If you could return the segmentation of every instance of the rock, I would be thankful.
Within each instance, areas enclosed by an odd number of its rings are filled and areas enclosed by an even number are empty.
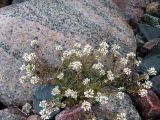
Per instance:
[[[0,120],[26,120],[26,116],[16,107],[9,107],[11,108],[7,108],[3,110],[0,110]]]
[[[153,84],[153,88],[152,86],[153,91],[159,96],[160,99],[160,76],[156,76],[151,79],[151,80]]]
[[[142,18],[143,21],[148,24],[152,26],[156,26],[160,25],[160,19],[156,17],[152,16],[148,14],[144,14]]]
[[[13,0],[12,4],[15,4],[27,1],[28,0]]]
[[[33,91],[33,87],[29,83],[25,85],[19,84],[18,80],[21,75],[19,69],[23,62],[22,57],[25,52],[29,52],[31,51],[29,47],[31,40],[36,39],[40,42],[40,47],[42,50],[43,58],[46,58],[51,65],[55,66],[58,60],[54,51],[56,44],[61,44],[65,48],[69,48],[76,42],[81,42],[82,44],[89,43],[92,45],[96,46],[103,41],[107,41],[109,44],[116,43],[120,45],[122,50],[121,52],[124,53],[131,51],[136,52],[136,43],[134,35],[132,30],[130,26],[124,21],[122,19],[121,15],[115,10],[108,6],[116,7],[111,0],[106,1],[107,6],[100,0],[88,0],[90,1],[82,0],[66,0],[57,0],[59,1],[51,0],[31,0],[25,2],[1,9],[0,12],[0,67],[0,99],[4,104],[8,105],[12,104],[17,105],[23,105],[27,102],[32,100]]]
[[[160,17],[160,4],[157,0],[157,2],[152,2],[146,6],[146,13],[156,16]]]
[[[148,120],[158,120],[160,117],[160,100],[156,94],[152,91],[150,91],[152,90],[148,91],[148,95],[144,97],[141,97],[137,95],[135,96],[135,100],[138,106],[139,112],[141,112],[143,119]]]
[[[28,117],[27,120],[43,120],[37,115],[32,115]]]
[[[128,1],[124,0],[112,0],[118,7],[120,9],[117,9],[125,15],[125,19],[128,20],[133,19],[137,21],[139,21],[142,16],[143,16],[144,12],[142,8],[144,8],[146,5],[146,1],[144,0],[126,0]]]
[[[4,7],[11,4],[12,2],[12,0],[0,0],[0,8]]]
[[[146,38],[147,41],[151,40],[155,38],[160,38],[160,28],[153,27],[146,24],[138,24],[138,28],[140,32],[143,36],[145,38]]]
[[[137,111],[132,104],[132,102],[130,98],[127,94],[125,94],[125,98],[122,100],[118,99],[116,96],[117,92],[113,91],[109,91],[105,89],[106,90],[105,93],[109,98],[109,100],[107,104],[105,105],[99,105],[101,106],[95,105],[97,106],[92,107],[92,110],[98,120],[102,119],[103,120],[112,120],[116,119],[117,112],[118,113],[122,112],[126,113],[127,117],[127,120],[141,120],[141,119]],[[69,109],[65,110],[61,112],[56,116],[55,120],[84,120],[84,113],[80,106],[76,106]]]

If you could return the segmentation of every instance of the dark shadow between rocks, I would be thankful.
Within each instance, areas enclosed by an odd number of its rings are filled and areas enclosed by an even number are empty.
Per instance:
[[[7,107],[2,103],[0,101],[0,110],[5,109]]]

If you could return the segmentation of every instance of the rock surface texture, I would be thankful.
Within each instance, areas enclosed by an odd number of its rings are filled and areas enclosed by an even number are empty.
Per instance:
[[[109,100],[107,104],[105,105],[100,106],[96,106],[92,107],[93,112],[98,120],[115,120],[118,113],[122,113],[120,112],[126,113],[126,116],[127,120],[141,120],[141,119],[137,111],[132,104],[132,102],[129,96],[126,93],[124,99],[120,100],[120,99],[116,97],[117,92],[113,91],[109,91],[105,89],[104,91],[105,91],[104,95],[108,96]],[[56,116],[56,120],[84,120],[84,115],[83,111],[80,106],[76,106],[70,109],[66,110],[65,110],[60,113]]]
[[[27,118],[25,116],[18,108],[14,107],[12,108],[7,108],[3,110],[0,110],[0,120],[26,120]]]
[[[109,44],[116,43],[120,45],[123,53],[131,51],[135,52],[136,48],[135,38],[132,30],[128,24],[122,20],[121,16],[116,9],[117,6],[111,0],[107,0],[104,2],[100,0],[36,0],[32,0],[1,9],[0,10],[0,70],[0,101],[7,105],[13,104],[16,105],[22,105],[27,102],[32,100],[32,92],[33,88],[30,84],[22,85],[17,81],[20,76],[19,68],[23,63],[22,57],[25,52],[30,52],[29,46],[31,40],[36,39],[40,42],[40,46],[42,50],[44,56],[50,63],[55,65],[57,60],[56,56],[54,52],[54,47],[56,44],[60,44],[66,48],[69,48],[74,42],[89,43],[95,46],[99,43],[106,40]]]

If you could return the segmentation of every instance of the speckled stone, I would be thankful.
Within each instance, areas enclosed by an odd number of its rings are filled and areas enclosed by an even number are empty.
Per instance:
[[[23,113],[16,107],[9,107],[11,108],[7,108],[3,110],[0,110],[0,120],[26,120],[27,119]]]
[[[21,3],[26,1],[28,0],[13,0],[12,3],[13,4]]]
[[[127,120],[141,120],[141,116],[140,118],[139,114],[132,104],[132,102],[129,96],[126,93],[124,99],[120,100],[120,99],[116,97],[117,92],[115,91],[110,91],[106,89],[102,90],[105,91],[104,95],[108,96],[109,100],[107,104],[106,105],[96,106],[92,106],[92,111],[95,115],[98,120],[115,120],[118,113],[122,112],[126,113],[127,117],[126,115]],[[56,116],[56,120],[84,120],[84,115],[83,111],[80,106],[76,106],[69,109],[65,110],[61,112]]]
[[[136,45],[135,38],[133,32],[131,28],[127,23],[123,21],[121,16],[115,9],[116,5],[111,0],[107,0],[105,3],[100,0],[48,0],[31,0],[22,3],[0,9],[0,70],[0,101],[7,105],[23,105],[27,102],[32,100],[32,93],[33,87],[29,84],[24,85],[19,84],[18,79],[21,75],[18,69],[22,64],[22,55],[26,52],[30,52],[29,44],[31,40],[36,39],[40,42],[40,46],[42,49],[43,56],[48,60],[50,64],[56,65],[57,61],[58,61],[54,50],[56,44],[60,44],[66,48],[69,48],[73,43],[77,42],[81,42],[82,44],[89,43],[92,45],[96,46],[102,41],[106,41],[110,44],[112,43],[116,43],[120,45],[122,49],[121,52],[124,53],[131,51],[136,52]]]

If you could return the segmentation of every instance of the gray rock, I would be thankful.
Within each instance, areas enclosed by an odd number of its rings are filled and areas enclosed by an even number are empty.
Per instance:
[[[120,112],[126,113],[127,117],[126,116],[127,120],[141,120],[141,118],[139,114],[135,108],[132,104],[132,102],[130,98],[127,94],[125,94],[125,98],[121,100],[120,99],[116,97],[117,92],[115,91],[109,91],[106,89],[104,89],[105,93],[104,94],[109,97],[109,100],[107,104],[106,105],[98,106],[92,106],[92,110],[95,115],[97,119],[98,120],[102,119],[103,120],[115,120],[118,113],[122,113]],[[56,120],[84,120],[84,113],[80,106],[76,106],[69,109],[65,110],[61,112],[56,116]]]
[[[120,45],[122,49],[121,52],[124,53],[131,51],[136,52],[136,44],[134,35],[132,30],[130,26],[125,22],[121,18],[121,17],[115,9],[116,5],[112,3],[112,0],[107,0],[106,5],[100,0],[60,0],[32,0],[1,9],[0,10],[0,70],[0,99],[4,104],[8,105],[12,104],[17,105],[22,105],[27,102],[32,100],[32,93],[33,87],[29,84],[23,85],[19,84],[18,79],[21,75],[18,69],[22,64],[22,55],[26,52],[30,52],[29,44],[31,40],[36,39],[40,42],[40,46],[42,49],[43,56],[50,62],[48,63],[55,65],[58,61],[55,53],[54,52],[54,45],[59,44],[63,45],[65,48],[69,48],[73,43],[77,42],[81,42],[82,44],[89,43],[92,45],[96,46],[102,41],[107,41],[109,44],[116,43]]]
[[[0,120],[26,120],[27,119],[23,113],[16,107],[12,107],[14,108],[7,108],[3,110],[0,110]]]
[[[28,0],[13,0],[12,4],[15,4],[27,1]]]

